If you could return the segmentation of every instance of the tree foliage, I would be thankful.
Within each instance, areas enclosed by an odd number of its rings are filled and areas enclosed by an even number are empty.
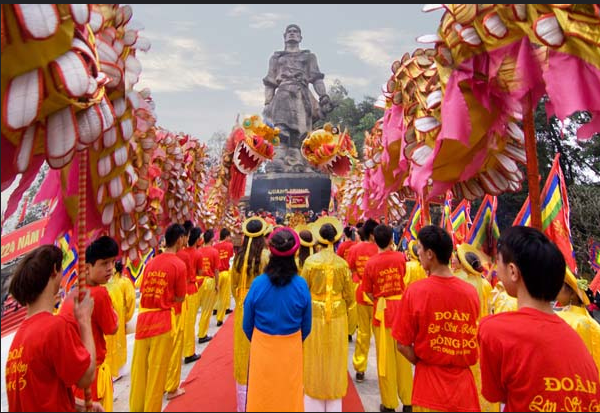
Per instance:
[[[334,106],[334,110],[327,115],[324,119],[314,123],[314,129],[322,127],[324,123],[329,122],[336,126],[339,125],[342,130],[347,129],[354,142],[360,158],[362,159],[362,150],[364,143],[364,131],[369,132],[375,124],[377,120],[383,116],[383,110],[374,107],[375,98],[368,96],[358,103],[352,98],[348,97],[348,91],[338,79],[335,79],[333,84],[329,89],[328,93]]]

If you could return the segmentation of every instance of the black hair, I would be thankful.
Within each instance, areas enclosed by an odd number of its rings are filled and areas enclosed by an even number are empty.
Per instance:
[[[260,267],[261,254],[266,244],[264,236],[259,236],[252,238],[253,237],[244,236],[243,242],[238,254],[235,255],[234,261],[234,265],[237,271],[241,273],[243,265],[245,253],[248,243],[252,242],[249,253],[247,268],[247,273],[248,279],[252,279],[258,274]],[[255,218],[256,219],[250,219],[246,226],[246,230],[251,234],[255,234],[261,231],[264,225],[260,220]]]
[[[379,224],[373,231],[375,241],[379,248],[383,249],[389,246],[393,236],[393,232],[391,227],[385,224]]]
[[[292,277],[297,275],[298,270],[293,253],[291,256],[277,256],[272,253],[270,259],[265,269],[265,273],[267,274],[272,284],[276,286],[284,286],[291,282]],[[286,252],[293,248],[296,244],[296,240],[293,234],[288,230],[284,229],[277,232],[270,238],[269,243],[270,246],[281,252]]]
[[[211,242],[214,236],[214,231],[211,229],[209,229],[205,231],[203,235],[205,245],[206,245]]]
[[[354,240],[354,235],[353,230],[351,226],[347,226],[343,228],[345,229],[343,230],[346,237],[351,240]]]
[[[448,265],[450,260],[453,248],[453,244],[452,239],[445,229],[432,225],[427,225],[420,230],[418,234],[418,239],[425,250],[432,250],[437,258],[438,262],[443,265]]]
[[[188,246],[193,246],[198,240],[201,234],[201,230],[199,227],[195,227],[190,230],[188,241]]]
[[[86,248],[85,255],[85,262],[95,266],[96,261],[103,259],[113,258],[118,256],[119,252],[119,247],[117,243],[112,237],[106,236],[102,236],[94,241]]]
[[[483,272],[484,268],[483,269],[479,256],[475,253],[470,251],[465,253],[465,259],[467,262],[475,271],[479,272]]]
[[[185,231],[185,235],[188,236],[191,230],[194,226],[193,222],[191,220],[187,220],[183,223],[183,227]]]
[[[304,246],[301,244],[298,255],[298,259],[300,266],[303,266],[305,261],[310,255],[310,247]],[[303,230],[298,233],[300,238],[306,242],[313,243],[313,234],[308,230]]]
[[[165,245],[168,249],[172,247],[178,242],[179,238],[185,235],[185,229],[181,224],[175,223],[170,225],[167,229],[165,233]]]
[[[43,245],[30,252],[22,258],[15,269],[10,281],[9,292],[15,299],[20,304],[24,306],[35,302],[46,287],[51,276],[56,271],[61,271],[63,255],[61,249],[53,245]]]
[[[368,241],[370,237],[373,233],[374,228],[378,225],[379,225],[378,222],[370,218],[369,218],[362,227],[363,232],[365,239],[363,240]]]
[[[123,269],[123,264],[121,260],[116,260],[115,263],[114,267],[116,272],[120,274],[122,273]]]
[[[324,223],[319,230],[319,235],[325,240],[330,241],[328,242],[333,242],[336,236],[337,236],[337,232],[336,227],[329,223]],[[327,245],[322,243],[321,243],[323,245]]]
[[[365,236],[364,230],[362,225],[361,227],[357,229],[357,232],[359,236],[360,241],[366,241],[368,240]]]
[[[534,298],[539,300],[550,301],[554,300],[562,287],[565,277],[566,265],[564,257],[558,247],[540,231],[533,228],[521,226],[514,226],[505,230],[499,238],[497,247],[504,264],[514,263],[519,269],[529,294]]]
[[[231,232],[226,228],[222,228],[220,231],[219,237],[220,241],[222,241],[227,237],[231,235]]]

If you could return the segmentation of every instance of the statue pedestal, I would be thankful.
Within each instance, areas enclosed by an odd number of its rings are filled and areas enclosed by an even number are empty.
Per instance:
[[[331,188],[331,181],[328,174],[303,172],[305,173],[293,173],[286,172],[282,173],[262,173],[253,175],[249,206],[251,210],[256,212],[260,208],[273,212],[278,211],[284,215],[286,212],[286,195],[289,190],[306,191],[310,192],[309,201],[309,207],[304,210],[312,209],[316,213],[320,213],[321,210],[328,209],[330,200]],[[303,209],[294,209],[302,211]]]

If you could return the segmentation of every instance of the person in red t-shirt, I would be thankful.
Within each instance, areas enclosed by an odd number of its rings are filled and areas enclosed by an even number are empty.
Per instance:
[[[170,224],[165,233],[166,251],[151,260],[146,267],[140,291],[140,305],[136,328],[134,349],[131,367],[131,383],[129,405],[131,412],[138,412],[161,411],[170,358],[173,348],[171,309],[177,304],[181,304],[185,300],[187,281],[187,270],[184,263],[176,254],[184,244],[185,238],[185,230],[181,224]]]
[[[374,237],[379,253],[373,256],[367,261],[362,281],[364,291],[374,304],[373,327],[376,344],[378,378],[381,397],[380,411],[395,411],[399,403],[399,397],[405,409],[411,407],[412,383],[412,366],[400,353],[391,334],[391,329],[394,319],[398,312],[400,300],[405,289],[404,281],[406,262],[403,253],[394,251],[393,236],[393,231],[391,227],[381,223],[373,231]]]
[[[112,411],[113,401],[113,386],[109,363],[105,362],[106,350],[106,342],[104,336],[116,334],[118,327],[118,316],[112,305],[110,297],[105,285],[113,275],[115,262],[119,252],[119,247],[115,240],[108,236],[103,236],[92,242],[86,249],[85,256],[87,274],[86,275],[88,287],[94,300],[94,310],[92,316],[92,325],[96,350],[96,373],[91,387],[92,400],[99,401],[107,412]],[[74,306],[73,299],[64,301],[59,311],[68,316],[73,316]],[[83,399],[84,394],[82,389],[76,389],[76,397]]]
[[[219,280],[219,264],[220,266],[219,252],[212,246],[214,234],[213,229],[209,229],[203,233],[204,243],[204,247],[197,249],[197,256],[198,264],[201,265],[201,272],[202,282],[200,289],[201,316],[198,325],[198,343],[201,344],[210,341],[213,337],[207,335],[211,315],[217,299]]]
[[[88,289],[82,302],[77,301],[78,288],[73,289],[70,296],[74,296],[74,319],[60,315],[53,315],[54,305],[59,292],[62,275],[62,264],[63,254],[60,248],[53,245],[43,245],[30,252],[22,258],[14,272],[10,282],[9,293],[22,305],[27,307],[27,316],[18,329],[11,344],[6,365],[6,390],[8,402],[8,411],[81,411],[85,407],[81,404],[76,406],[72,385],[84,388],[91,384],[95,374],[96,364],[96,355],[91,318],[94,306],[94,301]],[[96,402],[93,406],[94,411],[102,411],[101,405]]]
[[[219,253],[219,258],[220,262],[218,267],[219,273],[218,295],[215,310],[214,308],[213,315],[216,311],[217,326],[221,326],[225,315],[230,313],[233,311],[229,308],[231,297],[231,280],[229,271],[231,258],[234,254],[233,244],[231,240],[231,232],[226,228],[221,228],[220,233],[219,242],[214,245],[214,247]]]
[[[537,229],[516,225],[504,231],[498,241],[497,267],[498,277],[510,295],[517,298],[519,310],[486,316],[480,322],[478,337],[481,354],[482,395],[490,401],[505,403],[505,411],[598,411],[600,398],[600,387],[598,370],[591,355],[577,332],[553,312],[552,303],[563,285],[566,267],[565,260],[558,247]]]
[[[400,308],[393,326],[392,335],[398,342],[398,349],[415,367],[412,402],[415,411],[425,408],[437,411],[480,411],[478,395],[473,375],[469,367],[478,361],[477,330],[477,321],[479,314],[479,300],[476,289],[468,283],[454,276],[448,266],[453,247],[452,237],[443,229],[429,224],[419,231],[417,243],[419,259],[424,269],[429,273],[429,277],[415,282],[408,286],[400,303]]]
[[[185,262],[188,276],[187,281],[186,297],[187,311],[185,317],[184,326],[183,349],[184,363],[188,364],[198,360],[201,356],[195,353],[195,324],[200,303],[197,284],[197,246],[201,233],[200,227],[195,227],[190,230],[187,240],[187,246],[178,251],[177,255]]]
[[[362,278],[367,260],[378,252],[378,248],[374,241],[372,234],[374,228],[378,225],[376,221],[369,218],[359,230],[360,242],[349,249],[347,261],[349,265],[356,291],[357,315],[358,327],[355,350],[353,357],[353,365],[356,372],[356,382],[362,382],[368,365],[368,356],[371,338],[373,305],[370,299],[365,295],[360,282]]]
[[[336,254],[347,261],[347,257],[349,248],[357,244],[357,241],[354,240],[354,235],[352,229],[349,225],[344,228],[344,239],[339,245],[336,251]]]

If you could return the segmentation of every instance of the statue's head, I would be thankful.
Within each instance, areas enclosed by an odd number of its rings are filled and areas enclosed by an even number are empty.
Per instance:
[[[289,42],[293,42],[300,43],[302,39],[301,32],[301,30],[299,26],[295,24],[291,24],[286,27],[284,34],[284,40],[287,44]]]

